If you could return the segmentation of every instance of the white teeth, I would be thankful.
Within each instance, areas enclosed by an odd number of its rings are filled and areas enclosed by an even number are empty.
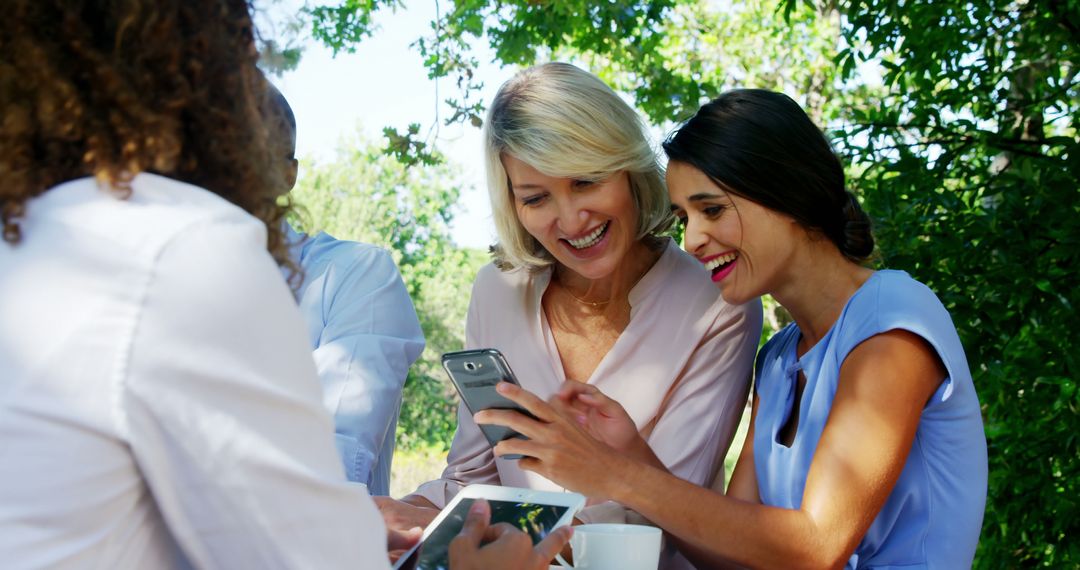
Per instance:
[[[705,264],[705,268],[707,271],[711,271],[724,264],[734,261],[738,256],[737,252],[733,252],[728,254],[720,256],[712,260]]]
[[[583,249],[595,245],[603,234],[609,224],[607,222],[583,238],[577,239],[569,239],[567,240],[575,249]]]

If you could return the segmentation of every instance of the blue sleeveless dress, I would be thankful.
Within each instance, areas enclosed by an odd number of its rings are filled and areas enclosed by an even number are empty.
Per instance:
[[[842,364],[850,351],[867,338],[890,330],[903,329],[924,338],[937,352],[949,374],[923,411],[910,454],[895,487],[848,562],[847,568],[929,568],[954,569],[971,567],[980,532],[987,490],[987,450],[980,409],[963,348],[948,312],[932,291],[902,271],[877,271],[856,291],[829,332],[800,359],[795,352],[801,332],[793,323],[772,337],[758,355],[755,392],[759,399],[754,431],[754,462],[762,503],[790,509],[800,508],[808,471],[831,409]],[[797,374],[801,369],[807,381],[800,405],[799,425],[790,449],[778,443],[778,434],[793,408]]]

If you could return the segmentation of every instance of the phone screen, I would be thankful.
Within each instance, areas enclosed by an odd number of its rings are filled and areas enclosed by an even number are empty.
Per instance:
[[[462,530],[465,518],[475,499],[467,498],[457,503],[453,509],[405,561],[397,567],[403,570],[449,570],[448,548],[450,543]],[[505,522],[529,534],[534,545],[540,542],[554,530],[557,523],[567,511],[569,507],[500,500],[488,500],[491,508],[491,524]]]

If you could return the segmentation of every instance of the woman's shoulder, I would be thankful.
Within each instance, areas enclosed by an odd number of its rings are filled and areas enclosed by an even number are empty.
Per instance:
[[[640,283],[650,290],[654,289],[662,291],[664,297],[683,303],[693,300],[710,304],[719,296],[719,288],[709,280],[709,276],[702,263],[669,240],[665,246],[665,250],[652,269]]]
[[[667,303],[681,305],[691,314],[706,315],[713,319],[739,318],[748,320],[752,326],[760,330],[762,318],[762,306],[759,297],[737,306],[723,300],[719,287],[711,279],[703,264],[692,255],[675,245],[667,253],[671,260],[663,270],[664,293]]]
[[[136,259],[155,259],[160,251],[179,236],[195,231],[212,233],[219,227],[242,229],[252,243],[265,250],[266,228],[262,222],[220,196],[200,187],[158,175],[143,173],[132,179],[130,193],[123,197],[113,190],[100,186],[93,178],[82,178],[59,185],[31,202],[35,218],[58,227],[65,227],[81,235],[100,237]]]
[[[922,328],[955,330],[948,311],[933,290],[902,270],[879,270],[872,277],[867,287],[857,293],[845,313],[844,325],[848,328],[853,326],[868,327],[870,333],[874,334],[897,328]]]
[[[531,319],[539,314],[539,303],[550,272],[532,273],[524,269],[502,270],[494,263],[489,263],[479,269],[473,284],[469,304],[467,327],[469,340],[484,346],[499,346],[525,327],[531,329]]]
[[[677,245],[673,239],[668,238],[663,244],[663,251],[661,259],[669,262],[660,264],[662,271],[672,274],[695,274],[706,275],[704,265],[700,262],[691,254],[687,252]],[[711,285],[707,278],[702,280],[693,280],[701,284],[706,284]]]
[[[163,176],[147,173],[142,173],[134,178],[131,185],[132,193],[128,201],[141,207],[143,215],[156,215],[176,221],[180,224],[198,223],[210,220],[218,220],[233,223],[253,223],[259,225],[264,225],[260,220],[218,194],[196,185]]]
[[[868,290],[860,291],[843,314],[834,339],[837,355],[845,355],[867,338],[892,330],[904,330],[923,338],[934,350],[944,363],[950,378],[970,385],[970,374],[961,341],[950,314],[933,290],[904,272],[895,270],[881,270],[875,274]],[[951,381],[943,395],[947,399],[951,391]]]
[[[885,301],[896,300],[901,300],[920,303],[920,304],[944,308],[937,296],[928,286],[910,276],[907,272],[900,270],[883,269],[876,272],[876,275],[879,279],[879,294]]]
[[[526,309],[539,300],[550,276],[550,270],[543,270],[539,272],[531,272],[525,269],[502,270],[494,262],[480,267],[473,284],[470,301],[471,311],[475,313],[482,307],[500,307],[499,311],[490,313],[491,317],[498,319],[507,318],[510,310]]]
[[[177,180],[150,174],[140,174],[133,182],[133,197],[143,213],[142,225],[155,225],[154,233],[165,243],[171,243],[192,233],[202,234],[206,243],[215,243],[223,249],[241,249],[262,254],[266,252],[266,225],[259,219],[222,197],[206,189]],[[206,255],[218,255],[208,251]],[[229,255],[223,251],[219,255]]]
[[[510,291],[525,288],[532,282],[534,278],[542,273],[532,273],[524,268],[517,268],[506,270],[499,268],[495,261],[486,264],[478,270],[474,283],[474,290],[497,292],[495,291]]]

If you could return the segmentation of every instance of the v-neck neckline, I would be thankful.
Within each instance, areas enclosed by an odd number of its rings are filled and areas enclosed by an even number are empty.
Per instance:
[[[599,373],[607,366],[612,354],[634,325],[635,319],[633,318],[637,308],[655,287],[656,275],[663,273],[663,267],[674,262],[672,250],[674,243],[669,237],[659,257],[628,293],[628,301],[630,305],[630,317],[626,326],[619,334],[615,341],[600,360],[587,380],[577,380],[589,384],[593,384]],[[552,281],[553,269],[549,268],[542,276],[538,276],[535,308],[539,315],[540,334],[547,352],[548,360],[557,379],[563,384],[567,381],[566,373],[551,326],[543,306],[543,298]]]

